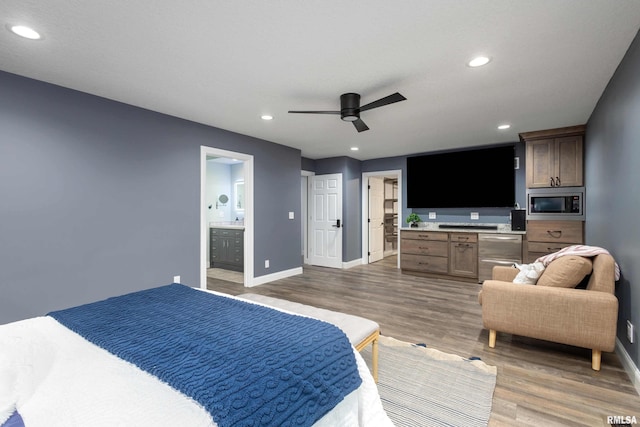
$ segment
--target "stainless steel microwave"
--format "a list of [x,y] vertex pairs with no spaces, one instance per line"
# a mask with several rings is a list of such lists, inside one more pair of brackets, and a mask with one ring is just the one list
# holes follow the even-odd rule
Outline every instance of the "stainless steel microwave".
[[585,220],[585,192],[584,187],[557,187],[555,188],[536,188],[527,190],[527,220]]

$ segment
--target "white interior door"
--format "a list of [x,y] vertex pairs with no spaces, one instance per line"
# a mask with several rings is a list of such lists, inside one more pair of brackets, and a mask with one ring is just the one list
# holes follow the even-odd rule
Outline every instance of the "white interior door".
[[328,174],[326,175],[317,175],[309,177],[309,195],[310,199],[309,214],[309,228],[310,232],[309,257],[310,264],[334,268],[342,268],[342,174]]
[[384,255],[384,177],[370,177],[369,182],[369,263],[375,262],[381,260]]

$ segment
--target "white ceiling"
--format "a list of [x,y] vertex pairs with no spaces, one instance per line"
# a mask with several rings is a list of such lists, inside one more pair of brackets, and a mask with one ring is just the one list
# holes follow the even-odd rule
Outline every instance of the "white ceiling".
[[[305,157],[316,159],[344,155],[363,160],[443,149],[516,141],[522,132],[586,123],[608,82],[640,27],[640,0],[349,0],[256,0],[234,1],[208,0],[4,0],[0,2],[0,66],[2,70],[300,149]],[[288,110],[339,110],[339,95],[348,91],[362,94],[362,105],[398,91],[408,100],[365,112],[361,116],[371,130],[360,133],[336,115],[287,114]],[[16,36],[5,28],[16,23],[32,26],[45,37],[34,42]],[[472,69],[465,64],[479,53],[493,58],[486,67]],[[511,129],[499,132],[497,125],[510,122]],[[261,114],[273,114],[273,121],[262,121]],[[353,145],[361,148],[356,152],[348,150]]]

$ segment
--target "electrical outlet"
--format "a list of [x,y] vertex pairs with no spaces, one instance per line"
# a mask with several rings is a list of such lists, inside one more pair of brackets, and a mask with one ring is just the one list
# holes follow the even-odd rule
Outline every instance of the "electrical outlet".
[[269,268],[270,267],[270,263],[269,260],[265,260],[265,268]]
[[428,214],[428,218],[431,219],[436,219],[436,212],[429,212]]
[[634,326],[629,319],[628,321],[627,319],[627,337],[629,342],[632,343],[634,342]]
[[181,276],[178,275],[173,277],[173,283],[181,283]]
[[479,213],[477,212],[471,212],[470,215],[470,219],[473,220],[478,220],[479,218]]
[[293,218],[294,220],[294,212],[289,212],[289,214],[288,218],[292,220]]

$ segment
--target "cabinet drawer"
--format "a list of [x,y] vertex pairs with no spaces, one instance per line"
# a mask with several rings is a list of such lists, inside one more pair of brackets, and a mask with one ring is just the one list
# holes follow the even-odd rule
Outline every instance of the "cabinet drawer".
[[565,247],[573,245],[573,243],[567,242],[568,243],[562,242],[528,242],[527,247],[527,252],[534,252],[547,254],[551,253],[556,252]]
[[401,250],[402,254],[408,253],[413,254],[440,256],[446,257],[448,253],[448,242],[446,241],[413,240],[403,238],[401,242]]
[[448,272],[448,257],[443,257],[429,256],[409,254],[403,254],[401,257],[401,269],[447,274]]
[[527,228],[527,240],[530,242],[564,242],[576,244],[583,244],[583,221],[528,221]]
[[227,237],[240,238],[240,240],[243,236],[244,230],[235,229],[215,228],[210,228],[210,235],[213,236]]
[[478,240],[478,235],[475,233],[450,233],[450,240],[452,243],[456,242],[467,243],[476,243]]
[[402,239],[421,240],[448,241],[448,233],[444,232],[415,231],[402,231],[401,235]]

